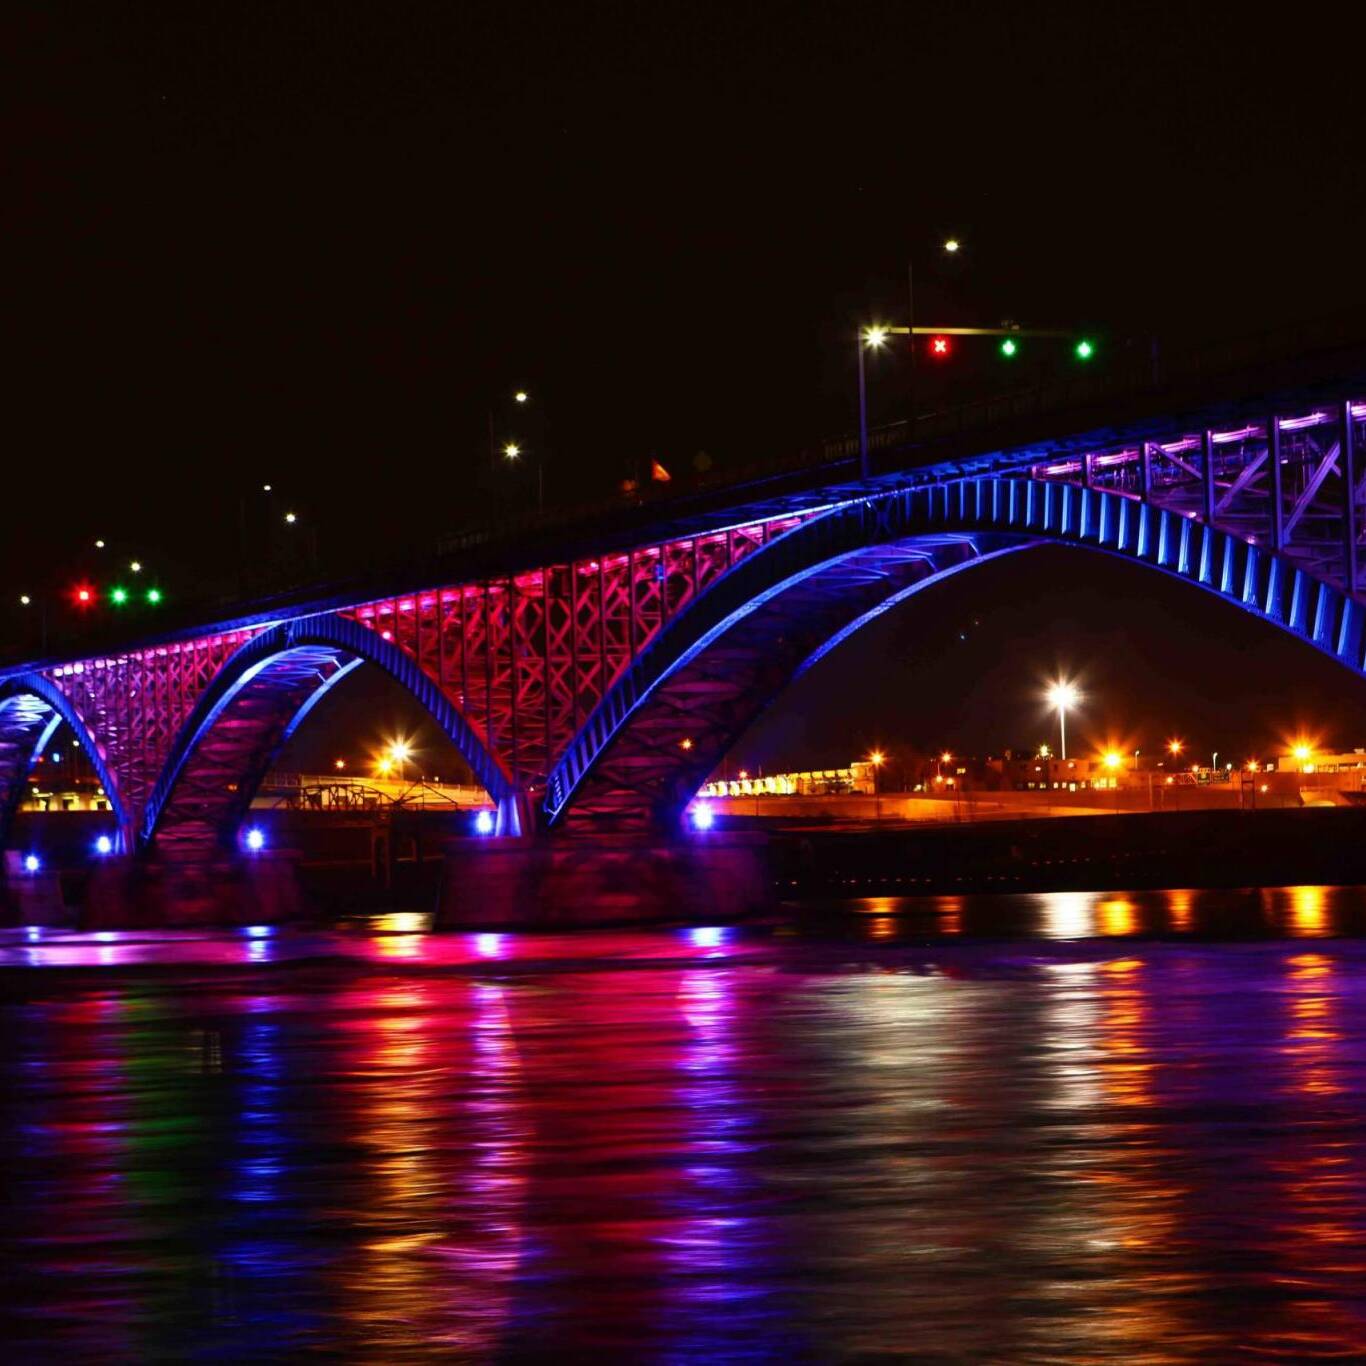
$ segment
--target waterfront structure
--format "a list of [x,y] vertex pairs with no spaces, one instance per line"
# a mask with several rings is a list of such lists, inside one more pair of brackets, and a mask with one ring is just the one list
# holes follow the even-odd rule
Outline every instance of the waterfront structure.
[[987,561],[1049,543],[1118,556],[1191,583],[1307,642],[1360,676],[1366,659],[1361,563],[1362,472],[1357,454],[1366,413],[1366,346],[1337,337],[1266,364],[1204,368],[1183,388],[1077,383],[1066,392],[929,416],[872,434],[873,474],[859,478],[855,445],[834,442],[821,465],[795,465],[765,480],[567,526],[542,523],[511,539],[471,540],[443,560],[392,583],[347,587],[144,640],[108,641],[78,656],[18,663],[0,672],[0,822],[14,811],[31,765],[62,720],[75,731],[112,805],[123,849],[224,849],[240,844],[246,812],[275,754],[322,697],[358,667],[383,668],[418,699],[460,751],[495,805],[497,834],[572,834],[603,830],[675,833],[691,798],[752,719],[795,677],[865,623],[914,594]]

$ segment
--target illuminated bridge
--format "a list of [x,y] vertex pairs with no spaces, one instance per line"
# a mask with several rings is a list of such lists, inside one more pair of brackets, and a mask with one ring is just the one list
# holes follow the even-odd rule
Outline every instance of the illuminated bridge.
[[1366,661],[1362,567],[1366,349],[1337,340],[1290,357],[1213,367],[1177,384],[1075,393],[1063,404],[1008,401],[875,432],[873,469],[862,478],[847,442],[826,450],[827,459],[702,495],[469,545],[396,582],[350,588],[76,658],[42,660],[0,671],[0,822],[8,822],[31,765],[59,721],[68,722],[96,765],[128,851],[230,849],[272,758],[321,697],[358,669],[382,669],[409,690],[450,738],[497,805],[496,834],[569,838],[590,830],[679,832],[689,799],[756,715],[813,662],[879,613],[989,559],[1056,542],[1175,575],[1288,632],[1360,674]]

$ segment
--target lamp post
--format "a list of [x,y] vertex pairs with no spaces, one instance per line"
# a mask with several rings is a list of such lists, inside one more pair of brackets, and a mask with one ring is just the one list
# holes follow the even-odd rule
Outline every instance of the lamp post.
[[885,754],[879,749],[874,749],[869,756],[869,761],[874,771],[875,811],[875,820],[880,824],[882,812],[880,794],[880,769],[885,761]]
[[1049,704],[1058,711],[1060,734],[1060,757],[1064,762],[1067,757],[1065,719],[1067,710],[1078,701],[1078,691],[1070,681],[1060,680],[1050,686],[1047,695]]

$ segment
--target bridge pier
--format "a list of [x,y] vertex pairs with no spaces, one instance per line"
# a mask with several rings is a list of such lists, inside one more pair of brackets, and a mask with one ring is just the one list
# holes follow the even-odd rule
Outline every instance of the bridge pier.
[[658,920],[731,921],[761,910],[771,902],[767,841],[763,834],[717,832],[704,838],[670,840],[651,834],[588,834],[517,839],[452,838],[445,844],[445,865],[435,924],[444,928],[564,928]]
[[4,851],[3,882],[0,886],[0,904],[6,924],[50,926],[65,926],[74,924],[75,916],[65,903],[57,871],[47,868],[31,871],[24,866],[24,854],[16,850]]
[[301,901],[296,874],[296,854],[288,850],[270,850],[244,857],[225,850],[195,850],[192,855],[152,853],[104,860],[90,877],[82,926],[95,929],[200,927],[282,923],[301,917]]

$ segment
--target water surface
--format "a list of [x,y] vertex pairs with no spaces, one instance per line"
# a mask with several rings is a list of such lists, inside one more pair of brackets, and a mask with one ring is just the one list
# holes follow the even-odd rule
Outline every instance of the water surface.
[[1363,889],[1294,888],[1269,892],[882,899],[846,904],[843,915],[765,925],[550,935],[424,934],[412,919],[338,933],[84,934],[17,930],[0,933],[0,1156],[6,1172],[0,1304],[12,1359],[238,1360],[308,1353],[389,1361],[440,1356],[802,1361],[896,1354],[924,1360],[1171,1359],[1361,1355],[1366,1338],[1366,955]]

